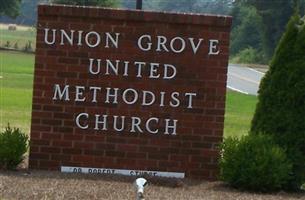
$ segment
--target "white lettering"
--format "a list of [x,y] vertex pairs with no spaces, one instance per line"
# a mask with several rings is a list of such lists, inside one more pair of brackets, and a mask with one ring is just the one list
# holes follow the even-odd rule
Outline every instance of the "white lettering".
[[172,121],[169,119],[164,120],[166,121],[165,132],[164,134],[170,134],[169,129],[172,129],[172,131],[171,135],[176,135],[177,124],[178,120],[172,120],[173,122],[173,125],[169,125],[170,121]]
[[[138,99],[138,95],[137,91],[131,88],[127,89],[123,92],[123,93],[122,97],[124,102],[129,105],[131,105],[135,103],[136,103],[136,102]],[[129,101],[128,102],[127,95],[128,92],[132,92],[133,94],[133,100]]]
[[85,90],[85,87],[83,86],[77,86],[75,87],[76,91],[75,96],[75,100],[76,102],[81,101],[79,102],[84,102],[86,98],[84,97],[82,98],[84,90]]
[[[92,32],[87,33],[85,37],[85,41],[87,45],[88,46],[92,48],[93,48],[99,45],[101,41],[100,35],[96,32],[94,31],[90,31]],[[89,43],[93,41],[90,40],[90,36],[95,36],[95,41],[96,39],[95,43],[91,43],[93,44]]]
[[66,101],[70,101],[69,96],[69,85],[65,85],[64,89],[63,90],[62,92],[61,89],[59,85],[60,84],[55,84],[54,87],[54,93],[53,100],[57,100],[59,96],[59,100],[60,100],[64,99],[62,98],[65,97],[64,100]]
[[97,68],[95,72],[93,69],[93,65],[94,59],[93,58],[89,58],[90,63],[89,68],[90,75],[91,74],[95,75],[100,73],[100,71],[101,59],[97,59]]
[[116,75],[118,75],[118,71],[119,65],[120,60],[116,60],[116,64],[114,67],[114,65],[110,60],[106,59],[106,71],[105,75],[109,75],[109,69],[110,67],[115,74]]
[[138,131],[142,133],[143,133],[142,129],[140,128],[141,120],[139,117],[132,117],[131,120],[132,118],[132,122],[131,127],[132,127],[130,132],[136,132],[135,128],[136,130],[136,127]]
[[[176,67],[172,65],[168,64],[164,64],[164,75],[163,79],[171,79],[175,77],[177,73]],[[169,75],[169,70],[168,70],[169,68],[172,69],[172,73],[173,74]]]
[[152,121],[156,121],[157,124],[159,121],[159,119],[157,118],[151,118],[147,120],[146,125],[146,130],[150,133],[154,134],[158,133],[158,129],[157,129],[154,131],[151,130],[150,125],[151,120]]
[[210,40],[209,49],[209,55],[217,55],[220,53],[220,49],[219,51],[217,44],[218,46],[219,42],[218,40]]
[[115,104],[119,103],[118,102],[117,100],[118,90],[120,89],[116,88],[113,88],[114,92],[115,93],[111,94],[111,89],[113,89],[108,87],[106,88],[107,92],[106,95],[106,99],[105,103],[110,103],[110,97],[113,97],[114,99],[112,103]]
[[160,107],[163,107],[164,105],[164,100],[165,92],[160,92],[160,96],[161,94],[160,99]]
[[125,123],[125,116],[121,116],[121,128],[119,128],[117,127],[118,121],[117,123],[118,116],[113,116],[114,120],[113,124],[114,130],[118,131],[119,132],[123,131],[125,126],[124,127]]
[[124,61],[124,72],[123,76],[128,76],[128,72],[129,62],[128,61]]
[[195,54],[196,54],[203,40],[204,39],[200,38],[197,44],[198,45],[195,45],[194,40],[194,38],[189,38],[189,40],[191,44],[192,49],[194,53]]
[[[143,91],[143,100],[142,104],[143,106],[147,106],[152,105],[155,101],[155,97],[154,93],[153,93],[149,91]],[[148,94],[150,97],[150,102],[148,102]]]
[[83,31],[78,31],[78,44],[76,45],[81,46],[82,46],[82,37]]
[[[152,45],[151,40],[151,36],[149,35],[143,35],[138,39],[138,43],[137,43],[139,48],[143,51],[147,51],[151,50]],[[147,48],[143,47],[142,40],[144,39],[147,38],[149,42],[147,42],[147,47],[145,47]]]
[[107,117],[109,116],[105,115],[101,116],[104,118],[101,120],[100,119],[100,115],[97,115],[96,113],[95,118],[95,126],[94,130],[100,130],[99,127],[100,124],[104,125],[103,126],[102,130],[107,130]]
[[88,124],[86,125],[81,125],[80,123],[80,119],[81,117],[85,117],[85,119],[88,119],[89,117],[90,116],[86,113],[80,113],[76,118],[76,125],[81,129],[85,129],[83,130],[88,129]]
[[142,67],[146,65],[146,63],[144,62],[136,62],[138,61],[134,62],[134,63],[137,67],[137,77],[142,77],[142,74],[141,76],[142,72]]
[[118,48],[118,44],[119,38],[120,33],[115,33],[115,38],[113,38],[113,37],[110,33],[106,32],[106,43],[105,48],[109,48],[109,41],[111,41],[112,45],[116,48]]
[[188,107],[186,108],[193,108],[192,105],[193,100],[193,96],[196,96],[198,94],[194,93],[185,93],[185,96],[190,98],[187,99],[189,99],[188,102]]
[[96,103],[97,101],[96,97],[97,95],[97,91],[101,91],[101,87],[90,87],[90,90],[93,90],[93,95],[92,102]]
[[150,67],[151,65],[150,70],[150,74],[149,78],[155,78],[155,79],[160,77],[160,74],[156,74],[158,70],[159,64],[160,63],[150,63]]
[[157,36],[158,41],[157,43],[157,47],[156,51],[162,51],[162,47],[166,52],[169,52],[168,48],[166,46],[167,38],[164,36]]
[[66,40],[70,43],[68,44],[73,45],[73,40],[74,32],[75,32],[74,30],[70,30],[70,36],[67,34],[65,30],[60,30],[61,32],[61,40],[60,45],[64,45],[64,38],[66,38]]
[[170,106],[173,107],[178,107],[180,104],[180,100],[178,99],[179,95],[179,93],[177,92],[173,92],[171,95],[171,97],[173,101],[170,101]]
[[56,34],[56,29],[52,29],[52,41],[48,41],[48,34],[50,29],[46,28],[45,29],[45,35],[44,40],[46,44],[50,45],[55,44]]
[[[170,43],[171,50],[176,53],[180,53],[183,52],[186,46],[186,44],[184,40],[182,40],[184,39],[180,37],[176,37],[172,39]],[[180,49],[175,49],[175,44],[173,44],[177,41],[180,41],[181,45]]]

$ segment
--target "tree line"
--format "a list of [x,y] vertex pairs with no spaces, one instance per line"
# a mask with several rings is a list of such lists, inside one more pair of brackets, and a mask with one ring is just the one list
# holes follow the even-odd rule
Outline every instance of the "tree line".
[[[298,12],[302,15],[305,9],[305,0],[270,0],[266,1],[258,0],[143,0],[143,10],[169,11],[193,13],[205,13],[231,15],[234,17],[231,36],[230,52],[232,61],[240,62],[263,63],[267,63],[271,58],[288,21],[291,16],[294,12]],[[43,2],[47,2],[64,4],[96,6],[113,7],[122,7],[131,9],[135,8],[136,0],[34,0],[30,1],[20,0],[0,0],[0,16],[6,16],[15,17],[21,14],[18,21],[24,24],[28,24],[32,25],[36,23],[36,4]],[[1,17],[0,21],[13,23],[7,18]]]
[[270,0],[266,1],[256,0],[236,0],[230,14],[234,17],[231,38],[231,57],[237,56],[241,59],[244,58],[246,62],[264,63],[268,63],[271,58],[280,39],[291,16],[295,13],[304,14],[305,4],[305,0]]

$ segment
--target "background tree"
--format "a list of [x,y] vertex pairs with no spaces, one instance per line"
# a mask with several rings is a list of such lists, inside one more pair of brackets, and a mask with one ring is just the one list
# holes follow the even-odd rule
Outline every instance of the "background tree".
[[119,5],[119,1],[117,0],[50,0],[54,3],[62,4],[75,5],[92,6],[112,7],[117,7]]
[[162,1],[161,6],[162,6],[162,10],[171,11],[189,12],[202,13],[226,14],[230,12],[233,0],[212,0],[208,1],[204,0],[176,0],[174,1]]
[[33,26],[36,24],[37,20],[37,5],[40,3],[45,3],[49,1],[47,0],[22,0],[21,3],[20,8],[20,12],[18,16],[14,19],[11,18],[6,16],[1,16],[0,18],[0,22],[3,23],[12,23],[22,25],[28,25]]
[[[196,0],[143,0],[143,9],[148,10],[201,13],[224,14],[228,14],[234,17],[231,37],[231,58],[235,58],[243,57],[245,53],[251,57],[250,61],[255,63],[260,62],[268,64],[281,35],[283,33],[285,25],[288,21],[289,17],[294,11],[297,3],[301,14],[304,14],[305,8],[305,0],[270,0],[266,1],[258,0]],[[30,0],[0,0],[0,22],[5,23],[11,23],[31,25],[35,25],[37,13],[37,4],[41,2],[50,2],[63,4],[82,5],[119,7],[119,6],[131,9],[135,9],[136,0]],[[21,5],[20,16],[13,20],[3,15],[16,16],[20,2],[21,1]],[[15,9],[6,9],[10,7]],[[4,6],[6,10],[4,14]]]
[[287,151],[288,158],[293,162],[293,173],[289,182],[288,189],[298,189],[305,180],[305,122],[304,118],[305,114],[305,59],[304,55],[305,49],[305,28],[304,21],[297,16],[293,16],[287,27],[287,29],[280,42],[273,57],[269,70],[266,74],[261,83],[258,97],[259,101],[257,105],[254,117],[252,121],[251,133],[259,133],[270,134],[274,136],[275,141]]
[[262,48],[262,40],[261,42],[262,34],[262,18],[258,15],[257,11],[254,7],[250,6],[248,7],[244,7],[238,8],[239,10],[234,13],[234,18],[238,20],[234,21],[235,25],[232,31],[231,44],[231,54],[235,55],[236,54],[241,51],[247,48],[251,47],[257,50],[261,50]]
[[199,9],[195,6],[198,6],[199,2],[196,0],[179,0],[181,1],[170,2],[172,1],[167,1],[163,6],[163,10],[174,11],[192,12],[194,12]]
[[21,0],[0,0],[0,16],[4,15],[15,18],[16,17],[19,15],[19,12]]
[[281,37],[281,36],[290,17],[294,12],[296,0],[270,0],[266,1],[256,0],[249,0],[249,4],[254,6],[262,17],[263,23],[264,28],[262,41],[263,45],[263,50],[266,57],[270,59],[273,54],[274,50]]
[[[239,32],[235,30],[241,29],[237,27],[243,25],[243,21],[248,20],[244,17],[248,14],[246,13],[241,13],[241,10],[245,8],[252,7],[256,9],[256,13],[261,17],[261,21],[259,39],[261,47],[259,50],[264,58],[264,62],[268,63],[272,56],[276,46],[280,38],[291,15],[295,12],[297,7],[301,9],[305,7],[305,0],[270,0],[266,1],[256,0],[236,0],[233,5],[233,8],[231,13],[234,18],[232,38],[236,38],[235,33]],[[233,50],[233,55],[237,53],[238,51],[242,51],[244,44],[249,44],[249,38],[241,38],[237,40],[232,40],[231,46],[231,50]],[[239,50],[238,47],[239,44],[243,44]],[[256,38],[252,38],[254,39],[252,43],[255,43]],[[256,49],[255,45],[250,47]],[[235,44],[236,41],[238,44]]]

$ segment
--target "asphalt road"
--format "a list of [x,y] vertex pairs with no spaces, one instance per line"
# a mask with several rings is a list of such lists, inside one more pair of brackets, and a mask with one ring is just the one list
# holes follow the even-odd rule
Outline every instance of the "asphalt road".
[[264,75],[264,73],[257,71],[254,69],[233,64],[229,64],[228,69],[228,73],[227,88],[241,93],[253,95],[257,95],[258,90],[259,86],[261,80]]

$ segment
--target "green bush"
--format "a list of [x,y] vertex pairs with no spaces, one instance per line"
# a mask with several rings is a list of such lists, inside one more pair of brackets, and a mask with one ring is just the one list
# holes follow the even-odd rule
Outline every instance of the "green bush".
[[22,161],[24,157],[23,156],[26,152],[28,148],[28,136],[24,133],[21,132],[20,129],[16,128],[11,129],[9,125],[7,126],[3,132],[0,133],[0,167],[6,169],[15,169]]
[[261,82],[259,91],[258,102],[252,122],[251,129],[251,134],[264,133],[272,135],[277,143],[283,148],[287,150],[287,156],[293,164],[293,168],[292,179],[285,189],[294,190],[298,190],[305,181],[305,122],[304,118],[305,114],[305,58],[304,54],[305,50],[305,31],[304,18],[302,19],[298,16],[293,16],[287,26],[286,31],[281,40],[276,50],[271,63],[270,68]]
[[250,47],[241,51],[233,58],[231,62],[238,63],[264,63],[262,56],[257,50],[251,47]]
[[292,169],[292,165],[288,160],[286,156],[285,151],[276,144],[274,142],[271,136],[259,134],[257,135],[250,135],[244,136],[240,139],[230,137],[225,140],[222,145],[222,156],[220,160],[220,167],[221,171],[220,175],[222,180],[228,183],[232,186],[241,189],[264,192],[269,192],[281,189],[286,185],[290,178],[290,174]]

